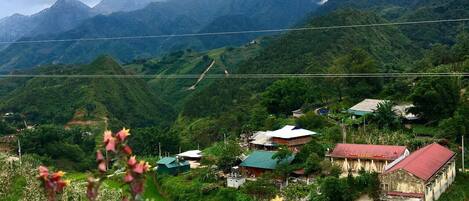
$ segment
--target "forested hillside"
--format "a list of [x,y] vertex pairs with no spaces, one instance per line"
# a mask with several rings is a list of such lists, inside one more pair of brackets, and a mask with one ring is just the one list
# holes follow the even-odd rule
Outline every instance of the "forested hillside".
[[[68,123],[85,124],[91,121],[91,125],[95,125],[93,121],[111,124],[117,127],[124,126],[143,127],[156,124],[169,126],[175,115],[171,106],[163,101],[151,91],[145,82],[141,79],[123,78],[86,79],[73,77],[73,75],[125,75],[125,71],[111,57],[100,57],[89,65],[65,66],[53,66],[41,68],[34,72],[41,74],[70,75],[72,77],[52,78],[34,78],[26,80],[7,96],[2,98],[0,106],[2,112],[17,112],[23,114],[28,121],[35,124],[53,124],[64,125]],[[97,125],[106,126],[100,123]]]

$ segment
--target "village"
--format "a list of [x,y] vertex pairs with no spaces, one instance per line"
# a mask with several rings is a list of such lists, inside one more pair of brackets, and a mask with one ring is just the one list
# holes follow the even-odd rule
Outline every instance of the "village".
[[[436,201],[454,182],[457,172],[462,170],[456,166],[456,153],[447,148],[435,142],[420,147],[412,152],[405,146],[370,144],[351,144],[345,142],[346,137],[344,135],[344,142],[337,144],[323,153],[324,160],[329,162],[340,171],[339,177],[358,176],[361,172],[374,173],[378,174],[380,185],[379,184],[380,200]],[[228,173],[219,172],[219,178],[226,179],[226,187],[238,189],[243,186],[246,182],[253,181],[264,174],[273,173],[281,166],[294,166],[295,156],[300,153],[303,147],[317,138],[321,134],[314,131],[303,129],[293,125],[287,125],[280,129],[272,131],[259,131],[249,136],[243,136],[239,144],[250,154],[240,154],[238,162]],[[203,167],[204,152],[200,150],[191,150],[177,154],[173,157],[164,157],[156,163],[155,171],[159,174],[179,175]],[[351,119],[372,115],[385,100],[366,99],[347,110]],[[315,176],[311,174],[306,174],[304,167],[287,173],[286,179],[278,183],[279,189],[287,186],[289,182],[299,182],[305,186],[315,182]],[[407,111],[414,105],[406,104],[393,107],[396,114],[408,122],[419,120],[418,116]],[[293,118],[299,118],[304,115],[301,109],[292,112]],[[275,156],[286,149],[292,154],[280,158]],[[327,115],[327,109],[319,109],[314,112],[318,115]],[[372,200],[367,195],[359,200]],[[281,197],[277,196],[275,200],[285,200]],[[364,119],[363,126],[367,125]]]
[[[464,171],[456,166],[457,154],[446,147],[435,142],[418,146],[412,151],[406,146],[379,144],[363,144],[347,143],[347,132],[344,128],[341,134],[342,142],[325,149],[317,142],[320,137],[321,133],[301,128],[297,125],[286,125],[279,129],[271,131],[258,131],[249,135],[243,134],[240,138],[230,142],[225,141],[220,144],[226,147],[228,143],[236,142],[234,146],[243,150],[239,155],[235,155],[228,167],[224,169],[210,163],[210,154],[206,155],[206,150],[189,150],[173,155],[166,153],[161,153],[161,144],[158,145],[159,151],[159,159],[153,163],[155,174],[159,177],[184,175],[199,169],[213,170],[217,180],[222,181],[227,188],[239,189],[250,182],[254,182],[265,175],[279,175],[274,173],[282,171],[283,177],[273,176],[272,180],[278,189],[284,189],[293,184],[307,186],[317,184],[319,173],[325,164],[329,164],[329,176],[335,171],[338,178],[359,177],[364,173],[376,175],[379,180],[379,200],[436,201],[454,182],[458,171]],[[357,121],[359,125],[365,127],[367,120],[386,100],[365,99],[344,112],[353,121]],[[0,138],[0,152],[11,155],[4,159],[13,166],[21,161],[21,141],[14,135],[8,135]],[[419,121],[419,117],[407,111],[413,106],[409,104],[393,106],[394,113],[407,123]],[[315,115],[328,117],[329,113],[326,107],[314,110]],[[292,119],[299,119],[305,116],[304,112],[300,109],[292,112]],[[316,167],[311,168],[300,163],[308,164],[311,154],[315,156]],[[374,200],[366,193],[360,196],[359,200]],[[318,146],[315,153],[311,152],[305,152],[305,149],[315,149],[311,146]],[[275,195],[275,201],[286,200],[280,195]],[[312,195],[306,195],[299,200],[307,200]],[[34,130],[34,126],[26,126],[25,129]],[[4,118],[11,117],[13,113],[7,113]],[[306,153],[306,158],[298,159]],[[316,194],[321,194],[319,187]]]

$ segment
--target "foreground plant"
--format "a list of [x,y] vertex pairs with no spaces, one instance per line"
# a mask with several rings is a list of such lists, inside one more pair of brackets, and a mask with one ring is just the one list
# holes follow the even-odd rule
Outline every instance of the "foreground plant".
[[38,168],[39,172],[38,181],[39,179],[49,201],[53,201],[57,200],[57,195],[62,193],[65,187],[69,185],[70,182],[67,180],[63,180],[64,172],[60,171],[53,173],[49,172],[48,168],[44,167],[45,166],[41,166]]
[[[86,196],[91,201],[97,201],[99,196],[100,188],[105,180],[117,177],[119,177],[123,183],[121,187],[122,191],[122,201],[136,201],[143,200],[142,194],[144,191],[144,186],[146,178],[145,174],[149,172],[151,167],[148,163],[142,160],[138,161],[136,156],[132,155],[132,150],[128,143],[129,130],[125,128],[115,134],[110,131],[104,131],[103,145],[97,149],[96,156],[97,170],[95,174],[89,177],[87,183]],[[40,166],[38,179],[41,181],[47,195],[49,201],[54,201],[58,199],[58,194],[62,193],[65,187],[69,185],[69,182],[62,179],[65,173],[61,171],[54,173],[49,173],[49,170],[45,166]]]
[[88,200],[95,201],[97,198],[99,193],[99,189],[102,183],[107,179],[120,176],[124,183],[123,187],[123,195],[122,200],[127,201],[143,200],[142,196],[141,196],[144,190],[145,179],[145,175],[151,168],[147,161],[138,161],[136,157],[132,155],[132,150],[127,141],[129,134],[130,136],[129,130],[125,128],[115,134],[110,131],[105,131],[103,141],[103,145],[96,153],[96,160],[98,167],[98,171],[95,175],[88,178],[87,193]]

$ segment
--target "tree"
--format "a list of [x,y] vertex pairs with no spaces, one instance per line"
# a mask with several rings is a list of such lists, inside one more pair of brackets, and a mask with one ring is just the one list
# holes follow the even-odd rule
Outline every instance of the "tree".
[[459,139],[460,141],[462,135],[469,136],[469,103],[467,102],[466,102],[462,104],[461,105],[454,114],[453,116],[440,122],[439,127],[441,131],[440,136],[441,137],[448,139],[452,139],[459,142]]
[[272,156],[272,160],[273,159],[277,160],[277,164],[279,164],[287,159],[293,155],[292,151],[286,146],[285,145],[281,145],[280,147],[279,145],[278,151]]
[[[348,54],[335,60],[332,66],[328,70],[329,73],[338,74],[351,74],[374,73],[378,72],[377,64],[367,52],[361,49],[354,49]],[[368,97],[379,91],[381,87],[381,80],[377,78],[350,78],[338,77],[329,79],[330,83],[336,90],[339,95],[339,100],[342,100],[345,91],[345,93],[353,98],[357,98]]]
[[288,115],[294,110],[300,108],[304,104],[306,100],[307,91],[307,86],[303,80],[297,79],[288,79],[284,80],[280,80],[275,82],[270,86],[267,89],[262,95],[261,103],[265,106],[270,113],[275,114],[283,114]]
[[415,107],[410,109],[410,112],[420,115],[426,119],[432,121],[438,121],[450,117],[454,112],[459,105],[460,97],[460,89],[458,85],[457,79],[448,77],[436,77],[434,78],[426,78],[419,81],[414,88],[410,98],[415,106]]
[[463,61],[469,58],[469,34],[466,32],[462,32],[457,36],[457,40],[455,45],[452,48],[453,53],[456,60],[459,61]]
[[242,187],[242,191],[251,196],[261,200],[270,200],[276,196],[277,194],[277,189],[272,179],[272,175],[268,174],[264,174],[260,177],[256,179],[258,180],[252,182],[248,182]]
[[329,125],[331,125],[330,124],[327,119],[327,118],[317,115],[314,111],[309,111],[311,112],[308,112],[304,115],[296,120],[296,122],[297,126],[303,128],[312,130],[317,129],[321,129]]
[[347,196],[345,192],[345,191],[348,187],[348,186],[335,177],[326,177],[321,185],[321,191],[327,201],[348,201],[348,199],[343,198]]
[[178,150],[179,140],[179,136],[164,130],[157,127],[149,127],[145,128],[136,129],[132,131],[132,138],[129,139],[129,145],[134,147],[134,152],[139,155],[152,155],[154,156],[159,154],[159,146],[161,143],[161,151],[164,152],[176,153]]
[[2,121],[0,119],[0,136],[7,135],[15,133],[15,129],[7,123],[8,122]]
[[307,174],[315,174],[320,172],[321,170],[321,159],[316,153],[312,153],[307,159],[304,166],[305,172]]
[[238,142],[229,140],[227,143],[222,142],[216,143],[211,147],[207,149],[207,157],[213,157],[215,163],[219,168],[225,172],[226,172],[230,171],[232,167],[236,165],[239,159],[239,157],[242,153],[242,150]]
[[396,114],[393,108],[394,107],[394,103],[390,101],[386,101],[383,103],[379,103],[377,109],[374,114],[372,118],[373,121],[377,124],[379,128],[389,129],[393,129],[398,127],[400,123],[400,119],[399,118]]
[[302,163],[306,162],[310,155],[314,154],[320,158],[318,159],[323,159],[325,155],[325,150],[322,144],[318,143],[319,142],[315,139],[313,139],[305,145],[302,148],[295,156],[295,161],[298,162]]

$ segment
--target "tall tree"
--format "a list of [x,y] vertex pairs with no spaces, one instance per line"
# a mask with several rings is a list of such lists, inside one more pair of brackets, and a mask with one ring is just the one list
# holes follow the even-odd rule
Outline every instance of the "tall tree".
[[[371,56],[371,55],[362,49],[354,49],[348,54],[335,60],[332,66],[328,70],[329,73],[336,74],[353,74],[376,73],[378,72],[377,64],[376,63]],[[381,80],[377,78],[349,78],[338,77],[329,79],[329,80],[336,90],[337,94],[339,94],[340,101],[345,93],[353,98],[358,98],[369,97],[373,95],[381,88]]]

